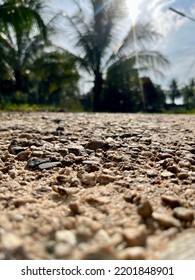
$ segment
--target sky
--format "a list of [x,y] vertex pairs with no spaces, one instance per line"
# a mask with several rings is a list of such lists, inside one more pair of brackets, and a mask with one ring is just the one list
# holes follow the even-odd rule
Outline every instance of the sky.
[[[137,20],[148,20],[152,22],[152,23],[159,32],[159,33],[163,35],[162,39],[156,44],[155,48],[166,56],[169,60],[171,64],[169,69],[167,70],[164,78],[156,81],[166,87],[170,84],[171,79],[175,78],[178,80],[178,84],[182,86],[188,82],[190,78],[195,77],[195,22],[188,19],[180,16],[173,12],[169,10],[169,6],[195,19],[195,0],[136,0],[139,2]],[[131,1],[137,1],[135,0],[128,0]]]
[[[190,78],[195,77],[195,21],[191,21],[190,19],[182,17],[175,13],[169,10],[169,6],[195,19],[195,0],[127,0],[129,3],[129,7],[132,12],[131,16],[133,21],[138,22],[150,22],[162,36],[162,38],[152,46],[152,49],[160,51],[170,62],[170,67],[165,71],[163,79],[156,76],[152,77],[153,82],[161,85],[164,89],[168,88],[170,83],[173,78],[177,80],[180,87],[184,86],[188,82]],[[71,5],[69,5],[70,0],[50,0],[55,10],[67,10],[71,13]],[[62,37],[61,45],[63,45],[64,38]],[[87,0],[79,0],[84,2]]]

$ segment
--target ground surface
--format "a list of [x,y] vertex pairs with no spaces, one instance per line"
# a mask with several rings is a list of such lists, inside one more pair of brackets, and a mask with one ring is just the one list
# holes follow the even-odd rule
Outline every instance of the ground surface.
[[83,114],[41,113],[0,113],[0,259],[195,259],[195,223],[194,219],[195,207],[195,116],[171,115],[111,114]]

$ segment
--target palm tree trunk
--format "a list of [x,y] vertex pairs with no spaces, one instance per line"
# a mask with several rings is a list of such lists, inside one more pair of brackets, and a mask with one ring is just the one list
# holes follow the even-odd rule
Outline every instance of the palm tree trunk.
[[95,77],[94,81],[93,94],[93,111],[96,112],[101,112],[103,107],[103,105],[101,101],[102,90],[103,86],[103,80],[102,73],[98,70],[96,71],[94,71]]

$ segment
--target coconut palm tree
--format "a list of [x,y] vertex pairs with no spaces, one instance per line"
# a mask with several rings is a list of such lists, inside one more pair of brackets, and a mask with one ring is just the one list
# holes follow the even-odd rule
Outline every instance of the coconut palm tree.
[[[78,74],[75,67],[75,59],[70,55],[53,46],[48,38],[50,33],[53,31],[51,26],[52,18],[45,24],[42,19],[41,15],[42,7],[42,1],[26,0],[8,0],[1,4],[1,9],[5,10],[2,22],[0,36],[0,52],[1,56],[0,63],[0,92],[6,93],[12,93],[20,97],[20,101],[27,101],[31,103],[45,103],[55,100],[55,104],[60,103],[62,95],[68,92],[74,86],[76,89],[78,78]],[[1,99],[4,96],[1,94]],[[19,21],[17,18],[19,15]]]
[[0,73],[1,79],[6,78],[7,82],[11,85],[13,91],[26,91],[26,82],[28,74],[28,68],[33,59],[34,56],[42,50],[47,38],[47,29],[39,13],[41,9],[40,1],[24,0],[8,0],[6,1],[1,1],[0,10],[0,48],[1,60],[0,58],[1,71]]
[[35,0],[0,0],[0,31],[2,32],[6,31],[12,26],[18,33],[25,30],[28,34],[31,31],[32,27],[32,25],[36,24],[40,32],[46,37],[46,32],[47,30],[41,15],[40,16],[40,12],[43,8],[42,1],[38,0],[34,1]]
[[108,68],[114,63],[118,61],[128,59],[134,62],[133,67],[143,67],[140,70],[150,69],[156,66],[164,66],[168,64],[167,59],[157,52],[147,50],[148,43],[153,42],[158,39],[159,35],[155,32],[149,24],[137,24],[132,27],[126,11],[125,1],[114,0],[110,1],[102,0],[87,0],[82,2],[77,0],[72,0],[72,3],[75,5],[74,14],[71,15],[66,12],[62,12],[58,15],[64,18],[65,29],[64,32],[72,47],[72,51],[80,64],[80,67],[84,68],[88,73],[94,77],[93,96],[94,111],[101,111],[101,97],[104,80]]

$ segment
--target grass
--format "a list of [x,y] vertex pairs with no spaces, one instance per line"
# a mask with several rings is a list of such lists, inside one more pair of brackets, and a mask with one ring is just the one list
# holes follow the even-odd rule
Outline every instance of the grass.
[[174,109],[176,110],[172,109],[174,110],[167,110],[163,113],[168,114],[195,114],[195,109],[188,110],[186,109]]
[[23,111],[32,112],[41,111],[58,112],[80,112],[83,110],[79,110],[78,108],[72,108],[68,109],[65,107],[58,106],[52,105],[28,104],[29,103],[21,104],[5,103],[0,105],[0,111],[17,111],[21,112]]
[[[0,111],[19,111],[36,112],[40,111],[57,112],[82,112],[84,111],[82,107],[72,103],[71,104],[67,104],[67,106],[46,105],[34,104],[25,103],[21,104],[17,104],[9,102],[5,102],[0,104]],[[169,114],[195,114],[195,108],[190,110],[189,110],[182,108],[176,108],[178,109],[167,110],[160,113]]]

